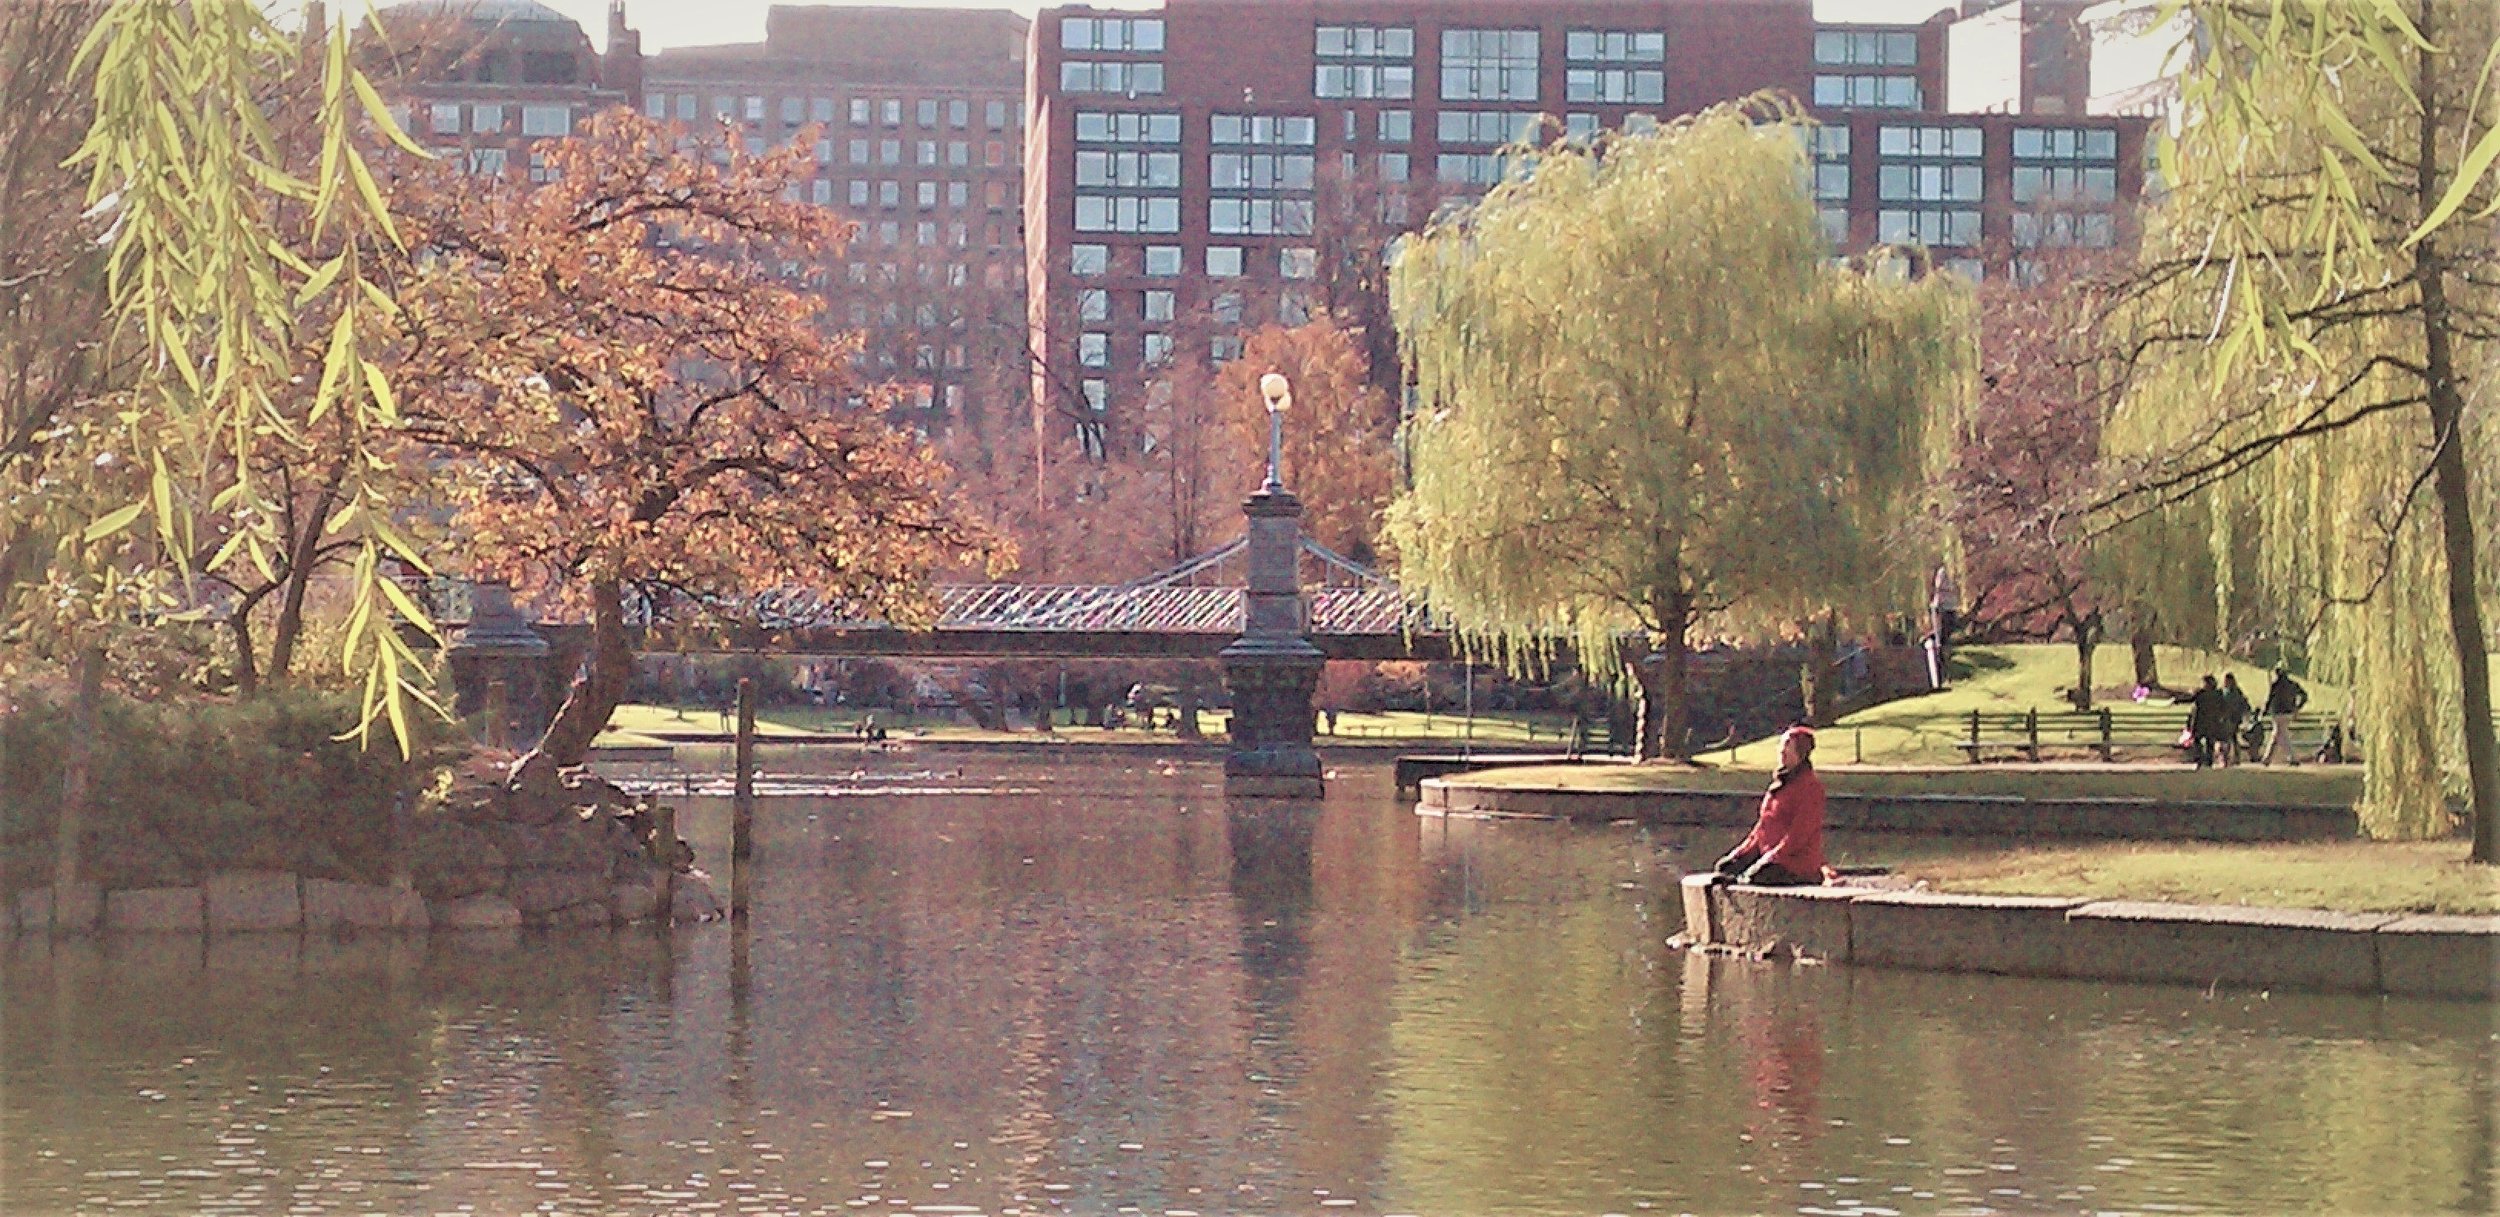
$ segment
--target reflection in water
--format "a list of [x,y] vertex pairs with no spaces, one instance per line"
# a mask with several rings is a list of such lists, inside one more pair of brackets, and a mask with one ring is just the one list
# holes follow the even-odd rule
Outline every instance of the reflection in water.
[[[0,982],[0,1212],[745,1212],[1413,1212],[2179,1210],[2488,1211],[2493,1203],[2491,1011],[2475,1006],[2224,994],[1752,964],[1673,954],[1676,861],[1715,844],[1629,830],[1417,821],[1366,771],[1318,807],[1225,802],[1212,768],[1097,760],[997,764],[988,787],[1035,794],[773,798],[761,816],[753,922],[675,931],[310,942],[281,937],[15,945]],[[687,821],[707,857],[726,845],[726,805],[707,801]]]

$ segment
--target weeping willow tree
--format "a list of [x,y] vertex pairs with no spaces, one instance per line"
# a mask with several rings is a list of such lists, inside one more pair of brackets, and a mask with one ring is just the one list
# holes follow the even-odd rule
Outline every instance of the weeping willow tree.
[[1391,308],[1420,398],[1409,432],[1412,482],[1387,513],[1403,581],[1449,617],[1471,646],[1515,669],[1539,665],[1558,641],[1587,669],[1639,697],[1641,758],[1685,756],[1687,648],[1696,637],[1762,635],[1821,613],[1868,614],[1898,603],[1911,572],[1889,567],[1884,541],[1909,512],[1943,449],[1941,411],[1964,400],[1971,358],[1968,293],[1952,278],[1859,273],[1834,266],[1807,193],[1801,119],[1762,106],[1713,108],[1650,133],[1522,152],[1523,166],[1476,205],[1410,240],[1391,274]]
[[[2208,53],[2189,76],[2187,126],[2163,157],[2173,191],[2149,225],[2137,290],[2120,315],[2129,389],[2110,422],[2111,452],[2129,457],[2126,492],[2111,504],[2143,542],[2161,543],[2162,521],[2203,531],[2215,574],[2207,617],[2227,633],[2232,623],[2268,619],[2310,638],[2314,673],[2350,683],[2369,766],[2361,815],[2375,835],[2432,836],[2451,827],[2450,794],[2471,799],[2477,860],[2500,859],[2500,753],[2494,752],[2488,633],[2500,591],[2492,470],[2500,468],[2500,431],[2490,393],[2500,354],[2500,258],[2489,222],[2500,188],[2487,171],[2495,144],[2494,11],[2486,0],[2286,6],[2262,21],[2221,5],[2189,4],[2208,32]],[[2174,585],[2173,600],[2208,593]]]

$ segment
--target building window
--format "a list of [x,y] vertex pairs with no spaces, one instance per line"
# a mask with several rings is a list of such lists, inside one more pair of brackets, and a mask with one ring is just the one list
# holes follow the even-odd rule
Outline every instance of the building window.
[[1240,324],[1243,313],[1243,296],[1240,292],[1229,291],[1216,295],[1210,305],[1210,314],[1213,321],[1220,325],[1235,326]]
[[900,184],[892,180],[878,182],[879,201],[880,207],[891,208],[899,206],[900,200]]
[[[1086,379],[1081,382],[1081,394],[1088,408],[1095,413],[1106,412],[1108,403],[1108,382],[1101,379]],[[1096,438],[1090,442],[1098,446],[1100,441]]]
[[1177,113],[1130,112],[1110,113],[1079,111],[1074,122],[1076,139],[1079,143],[1123,143],[1178,144],[1181,138],[1181,116]]
[[1068,93],[1097,93],[1132,96],[1161,94],[1164,90],[1164,69],[1162,64],[1152,62],[1102,61],[1062,61],[1060,89]]
[[1167,333],[1151,332],[1144,335],[1143,350],[1143,363],[1148,367],[1158,367],[1171,362],[1173,346],[1172,336]]
[[432,134],[445,135],[460,133],[462,124],[462,107],[455,103],[435,103],[429,107],[429,127]]
[[833,198],[833,182],[820,178],[811,182],[811,198],[816,205],[831,205]]
[[1818,65],[1839,66],[1915,67],[1919,61],[1917,41],[1915,33],[1899,31],[1858,31],[1825,29],[1817,32],[1814,45],[1815,61]]
[[915,105],[915,124],[924,128],[932,128],[938,125],[940,111],[939,102],[935,99],[919,99]]
[[1071,273],[1076,276],[1085,277],[1101,276],[1107,272],[1109,264],[1109,246],[1101,244],[1080,243],[1071,246]]
[[1945,247],[1974,247],[1980,243],[1981,215],[1977,209],[1941,208],[1887,209],[1878,211],[1878,241],[1892,244],[1916,244]]
[[1216,363],[1228,362],[1241,358],[1243,351],[1243,341],[1239,336],[1229,335],[1217,335],[1210,340],[1210,360]]
[[891,139],[879,141],[879,163],[886,165],[899,165],[902,160],[902,141]]
[[1408,153],[1378,153],[1378,174],[1380,181],[1388,183],[1404,183],[1411,178],[1411,159]]
[[1436,176],[1440,182],[1462,185],[1489,186],[1501,181],[1511,167],[1511,158],[1500,152],[1475,154],[1445,153],[1437,155]]
[[960,168],[970,166],[970,144],[966,141],[957,140],[947,142],[947,162],[950,167]]
[[969,198],[969,183],[958,181],[947,184],[947,206],[951,209],[962,209],[968,206]]
[[795,126],[803,122],[805,101],[802,97],[786,96],[781,99],[779,109],[780,121],[785,125]]
[[1307,236],[1313,232],[1313,205],[1308,199],[1219,198],[1209,200],[1209,232],[1226,235],[1274,235]]
[[2089,203],[2113,203],[2117,194],[2117,132],[2108,129],[2016,128],[2012,138],[2013,167],[2011,185],[2014,202],[2027,204],[2043,200]]
[[813,99],[811,106],[811,118],[814,123],[829,124],[836,119],[836,104],[833,98],[826,97],[818,97]]
[[1217,190],[1246,191],[1310,191],[1314,185],[1315,157],[1306,153],[1260,153],[1216,152],[1209,157],[1210,187]]
[[1566,34],[1566,97],[1568,101],[1603,104],[1663,104],[1664,96],[1665,35],[1658,31],[1576,30]]
[[1066,17],[1061,20],[1061,48],[1067,50],[1155,53],[1164,50],[1164,22],[1157,18],[1108,18]]
[[1109,319],[1109,294],[1105,289],[1089,288],[1078,292],[1079,320],[1087,322],[1101,322]]
[[1239,277],[1243,274],[1244,252],[1241,246],[1213,245],[1207,248],[1205,256],[1206,274],[1212,278],[1228,278]]
[[2014,246],[2026,249],[2046,247],[2077,247],[2103,249],[2112,247],[2116,240],[2116,226],[2113,216],[2096,213],[2055,213],[2040,215],[2017,211],[2012,217]]
[[948,124],[951,128],[962,129],[969,126],[969,103],[961,99],[954,99],[947,103]]
[[1154,289],[1143,292],[1142,319],[1148,322],[1171,322],[1175,317],[1176,295],[1174,291],[1166,289]]
[[1079,344],[1079,356],[1081,365],[1087,368],[1100,369],[1109,367],[1110,361],[1110,338],[1107,333],[1087,332],[1080,335]]
[[1845,202],[1851,195],[1849,164],[1851,132],[1846,126],[1819,126],[1808,129],[1808,149],[1814,165],[1814,196],[1818,201]]
[[1179,231],[1179,200],[1175,197],[1079,194],[1075,198],[1075,228],[1083,232],[1116,232],[1175,233]]
[[1279,250],[1279,273],[1281,278],[1289,280],[1307,280],[1315,277],[1317,265],[1316,249],[1308,247],[1287,247]]
[[1437,116],[1438,140],[1445,144],[1497,145],[1531,141],[1537,137],[1540,115],[1528,112],[1492,111],[1443,111]]
[[849,183],[848,192],[850,205],[854,207],[866,207],[869,202],[869,183],[864,180],[854,180]]
[[505,170],[507,162],[507,151],[502,148],[477,148],[468,151],[468,168],[471,173],[484,176],[500,176]]
[[916,195],[917,206],[924,210],[934,209],[937,205],[938,197],[938,183],[931,181],[917,182]]
[[870,141],[863,139],[853,139],[848,142],[848,163],[855,165],[864,165],[870,163]]
[[571,113],[569,107],[561,105],[523,105],[521,115],[522,135],[527,136],[563,136],[569,133],[571,126]]
[[1007,106],[1005,102],[993,100],[984,104],[984,122],[988,129],[995,131],[1002,130],[1006,127],[1007,115]]
[[1917,78],[1909,75],[1817,75],[1813,82],[1814,104],[1819,107],[1847,109],[1919,109],[1923,107],[1923,93]]
[[1180,275],[1182,265],[1182,248],[1176,245],[1150,245],[1145,247],[1143,259],[1144,274],[1150,277],[1168,277]]
[[872,122],[870,100],[863,98],[854,98],[849,101],[848,112],[849,123],[856,126],[867,126]]
[[1075,153],[1075,183],[1081,187],[1112,186],[1166,188],[1177,189],[1181,184],[1181,165],[1179,152],[1081,150]]
[[1414,36],[1411,27],[1319,26],[1315,33],[1315,95],[1323,99],[1411,99],[1414,95]]
[[1316,143],[1316,118],[1308,116],[1239,115],[1218,113],[1210,117],[1211,142],[1220,145],[1258,145],[1296,147],[1310,147]]
[[502,134],[505,124],[505,107],[501,104],[477,104],[472,107],[470,113],[470,131],[483,134]]
[[745,121],[754,122],[762,121],[765,114],[764,97],[750,95],[743,98],[742,116]]
[[1884,157],[1978,159],[1983,155],[1984,133],[1977,127],[1914,126],[1889,125],[1879,128],[1879,154]]
[[1446,100],[1510,100],[1533,101],[1538,98],[1539,33],[1534,30],[1449,29],[1443,32],[1441,42],[1441,99]]
[[1378,115],[1378,138],[1381,143],[1404,144],[1411,141],[1413,132],[1413,116],[1410,110],[1381,110]]

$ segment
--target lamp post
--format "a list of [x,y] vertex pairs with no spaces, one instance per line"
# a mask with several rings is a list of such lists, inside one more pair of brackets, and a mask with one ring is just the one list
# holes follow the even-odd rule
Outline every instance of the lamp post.
[[1288,379],[1272,372],[1260,377],[1259,391],[1272,423],[1265,483],[1244,502],[1247,530],[1247,569],[1242,634],[1220,653],[1234,707],[1225,767],[1227,791],[1230,795],[1315,800],[1323,793],[1322,768],[1312,747],[1313,695],[1325,657],[1308,637],[1308,607],[1298,580],[1302,505],[1281,481],[1282,419],[1292,400]]
[[1265,480],[1261,491],[1271,494],[1281,492],[1284,488],[1281,478],[1281,451],[1283,418],[1292,401],[1290,386],[1285,376],[1271,371],[1260,378],[1259,389],[1271,422],[1271,429]]

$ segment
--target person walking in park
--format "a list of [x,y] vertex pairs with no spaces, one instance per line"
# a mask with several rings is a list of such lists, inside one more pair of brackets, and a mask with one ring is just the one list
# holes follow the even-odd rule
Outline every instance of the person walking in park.
[[2276,667],[2266,697],[2264,710],[2269,722],[2268,738],[2261,763],[2271,766],[2280,758],[2288,765],[2298,766],[2297,754],[2291,746],[2291,736],[2295,717],[2306,707],[2308,696],[2305,688],[2292,678],[2285,667]]
[[1741,883],[1769,886],[1815,885],[1826,881],[1823,835],[1826,793],[1812,762],[1816,734],[1803,724],[1790,728],[1782,737],[1780,764],[1761,803],[1756,826],[1742,842],[1716,864],[1715,874]]
[[1943,687],[1943,668],[1961,619],[1958,585],[1948,565],[1939,564],[1933,577],[1930,606],[1933,625],[1935,680],[1936,687]]
[[2227,673],[2223,676],[2222,690],[2225,727],[2220,740],[2222,763],[2227,767],[2242,760],[2244,735],[2254,717],[2254,707],[2238,683],[2235,674]]
[[2190,706],[2186,733],[2193,761],[2198,768],[2209,768],[2216,762],[2218,743],[2228,731],[2223,693],[2212,674],[2206,674],[2198,688],[2184,699]]

